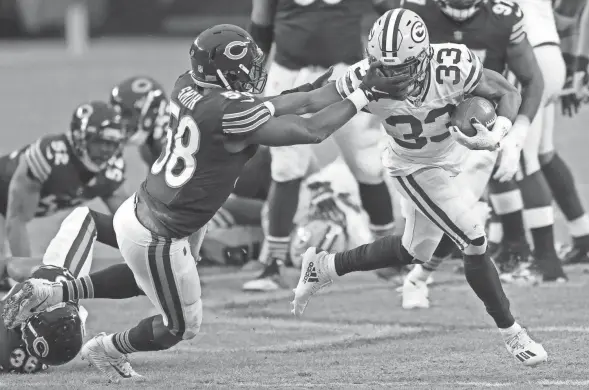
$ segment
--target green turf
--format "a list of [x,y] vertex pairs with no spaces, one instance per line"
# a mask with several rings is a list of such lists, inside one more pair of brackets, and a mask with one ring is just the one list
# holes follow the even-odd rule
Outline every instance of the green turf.
[[[482,306],[460,276],[452,274],[453,263],[444,265],[431,290],[432,308],[426,311],[403,311],[394,285],[384,283],[371,274],[348,277],[311,301],[304,319],[296,321],[289,313],[289,292],[257,295],[240,293],[240,286],[250,275],[213,269],[203,269],[205,313],[202,330],[197,338],[165,352],[132,356],[135,369],[149,378],[147,383],[122,385],[124,389],[268,388],[375,389],[455,389],[494,388],[519,389],[560,388],[589,388],[586,367],[589,359],[586,352],[589,332],[586,298],[588,278],[579,267],[570,269],[571,282],[563,286],[544,286],[533,288],[507,287],[515,314],[546,347],[549,353],[549,364],[536,369],[525,369],[510,357]],[[106,98],[112,83],[131,74],[144,73],[161,80],[170,88],[176,76],[188,65],[187,50],[191,40],[139,40],[99,41],[86,58],[69,60],[58,43],[0,44],[0,115],[4,137],[0,150],[7,153],[45,133],[63,131],[68,125],[72,109],[82,99]],[[108,387],[95,372],[77,359],[67,366],[52,368],[49,372],[33,376],[6,375],[0,376],[0,389],[99,389]],[[88,334],[125,329],[153,311],[145,297],[116,302],[103,300],[82,303],[90,310]],[[584,196],[589,195],[589,182],[583,168],[589,136],[582,124],[589,116],[586,112],[574,119],[558,119],[556,143],[576,174],[578,186]],[[31,230],[36,253],[41,253],[63,215],[34,222]],[[145,171],[134,151],[130,149],[128,190],[134,190]],[[98,258],[117,254],[100,246]],[[294,286],[296,273],[291,271],[288,276]],[[96,261],[97,269],[107,265],[107,261]]]

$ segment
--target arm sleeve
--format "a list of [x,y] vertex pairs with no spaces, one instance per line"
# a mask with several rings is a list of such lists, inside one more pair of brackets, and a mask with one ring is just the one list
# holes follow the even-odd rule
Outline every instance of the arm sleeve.
[[463,46],[466,53],[465,59],[461,60],[461,78],[464,82],[463,86],[464,94],[468,94],[472,92],[478,85],[482,77],[483,73],[483,65],[480,59],[469,49]]
[[263,102],[254,97],[244,96],[239,99],[230,100],[228,105],[225,107],[222,118],[222,130],[224,134],[231,135],[244,135],[255,131],[273,116],[273,106],[268,102]]
[[24,152],[24,158],[28,165],[29,169],[29,174],[32,178],[37,180],[41,183],[45,182],[49,177],[52,171],[52,161],[53,153],[50,149],[50,145],[42,138],[41,138],[30,145]]

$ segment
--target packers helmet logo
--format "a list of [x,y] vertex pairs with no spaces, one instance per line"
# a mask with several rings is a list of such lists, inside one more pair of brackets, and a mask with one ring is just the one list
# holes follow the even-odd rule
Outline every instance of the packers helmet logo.
[[153,83],[149,80],[145,78],[138,78],[133,81],[131,85],[131,90],[135,93],[139,94],[143,94],[149,92],[153,87]]
[[368,40],[369,42],[372,41],[373,37],[374,37],[376,28],[375,29],[376,25],[374,25],[370,31],[368,36]]
[[422,21],[417,21],[417,22],[413,24],[411,31],[411,37],[414,42],[419,43],[424,41],[427,35],[427,32],[425,26]]
[[234,60],[238,60],[244,58],[248,51],[248,42],[238,41],[233,41],[226,45],[224,52],[224,55],[230,59]]
[[47,342],[44,337],[37,337],[33,342],[32,348],[37,357],[44,358],[48,356],[49,350],[49,346]]

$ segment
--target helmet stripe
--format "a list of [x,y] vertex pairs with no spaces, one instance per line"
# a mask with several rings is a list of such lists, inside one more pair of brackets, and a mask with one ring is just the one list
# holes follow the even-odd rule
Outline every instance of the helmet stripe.
[[392,51],[396,52],[398,50],[399,44],[401,42],[398,42],[399,38],[399,27],[402,17],[402,16],[405,11],[405,9],[399,9],[399,11],[397,17],[395,21],[394,26],[392,33],[393,34],[392,47]]
[[390,21],[392,17],[392,16],[399,10],[395,9],[391,11],[390,10],[385,20],[383,30],[382,28],[380,45],[382,52],[382,56],[385,57],[388,49],[387,44],[390,41],[389,36],[389,29],[388,29]]

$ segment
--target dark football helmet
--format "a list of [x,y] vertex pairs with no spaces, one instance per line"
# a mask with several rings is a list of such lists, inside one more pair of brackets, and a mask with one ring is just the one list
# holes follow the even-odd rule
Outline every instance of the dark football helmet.
[[168,121],[168,115],[167,111],[168,99],[161,84],[155,80],[147,76],[136,76],[124,80],[112,89],[110,97],[110,102],[120,113],[123,125],[126,131],[130,142],[137,144],[143,144],[149,135],[158,132],[156,139],[160,138]]
[[108,160],[117,154],[121,151],[125,141],[126,135],[121,123],[121,118],[117,111],[107,103],[99,101],[94,101],[80,105],[76,108],[73,114],[68,135],[72,146],[76,155],[89,171],[95,172],[99,171],[107,164]]
[[267,74],[264,69],[264,54],[247,31],[237,26],[228,24],[222,24],[210,28],[202,32],[194,41],[190,49],[190,56],[192,68],[192,77],[197,85],[204,88],[224,88],[241,92],[261,93],[266,85]]
[[60,303],[49,308],[30,317],[22,326],[21,330],[26,349],[29,355],[50,366],[62,365],[74,359],[82,348],[84,333],[84,326],[77,304],[70,302],[65,303]]
[[452,19],[461,22],[466,20],[472,17],[479,9],[482,4],[488,0],[434,0],[439,6],[442,12]]
[[9,372],[18,373],[35,373],[47,368],[37,357],[31,355],[27,350],[26,344],[22,338],[21,328],[9,329],[6,328],[3,321],[0,321],[0,373],[5,373]]

